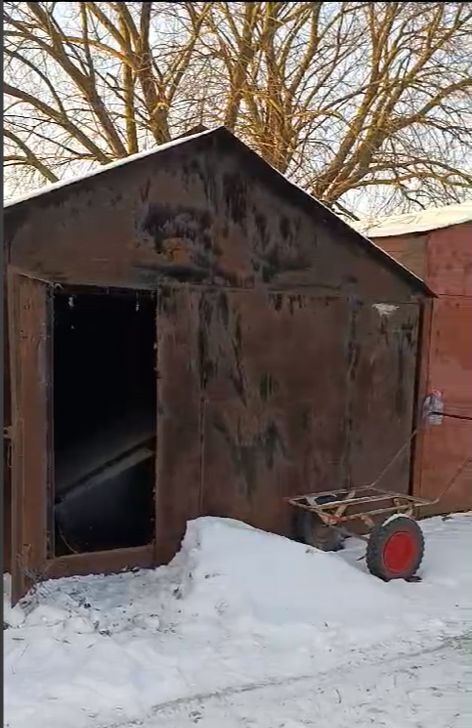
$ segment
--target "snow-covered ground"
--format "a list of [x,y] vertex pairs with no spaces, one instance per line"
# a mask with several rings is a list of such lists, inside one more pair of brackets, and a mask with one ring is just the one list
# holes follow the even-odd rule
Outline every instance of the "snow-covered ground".
[[200,728],[276,728],[378,726],[397,728],[461,728],[472,724],[472,514],[423,521],[427,549],[418,583],[382,582],[366,573],[362,542],[350,540],[345,551],[331,555],[230,520],[203,518],[189,523],[181,551],[167,568],[101,577],[78,577],[44,583],[13,611],[5,604],[5,725],[9,728],[96,728],[185,728],[199,724]]

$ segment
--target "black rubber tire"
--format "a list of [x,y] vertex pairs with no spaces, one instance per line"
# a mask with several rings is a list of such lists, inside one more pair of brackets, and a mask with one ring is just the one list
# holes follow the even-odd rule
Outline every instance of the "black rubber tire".
[[[298,532],[300,540],[304,543],[323,551],[330,552],[340,551],[344,546],[344,538],[336,529],[325,525],[315,513],[308,511],[299,511]],[[326,503],[336,499],[335,495],[320,497],[320,502]]]
[[[405,515],[400,515],[395,518],[377,526],[372,531],[367,545],[366,558],[367,566],[371,574],[385,581],[396,579],[408,579],[414,576],[422,561],[424,554],[424,537],[421,528],[415,520]],[[414,541],[415,553],[408,567],[399,572],[390,570],[384,560],[384,550],[388,540],[394,535],[406,531]]]

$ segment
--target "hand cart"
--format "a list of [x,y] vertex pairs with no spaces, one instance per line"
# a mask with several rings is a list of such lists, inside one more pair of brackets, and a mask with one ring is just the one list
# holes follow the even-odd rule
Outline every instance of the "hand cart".
[[[287,498],[287,502],[296,508],[301,516],[301,540],[322,549],[331,551],[340,548],[340,537],[353,536],[367,541],[366,560],[369,571],[374,575],[386,581],[398,578],[413,580],[424,554],[424,539],[422,531],[415,519],[416,512],[439,502],[453,486],[457,479],[472,461],[472,457],[467,457],[455,472],[437,499],[427,500],[406,494],[382,490],[377,487],[378,483],[419,432],[417,428],[372,484],[364,486],[313,493]],[[348,526],[359,519],[367,528],[369,535],[360,535],[351,531]],[[382,516],[388,516],[383,522],[377,523]]]

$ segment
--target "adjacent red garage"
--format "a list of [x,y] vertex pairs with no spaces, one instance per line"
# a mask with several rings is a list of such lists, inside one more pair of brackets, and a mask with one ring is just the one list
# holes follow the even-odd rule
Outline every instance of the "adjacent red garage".
[[[429,427],[416,450],[414,489],[419,496],[435,499],[467,457],[472,457],[472,202],[422,211],[424,212],[387,218],[370,225],[365,233],[383,249],[425,280],[438,296],[431,304],[431,319],[429,325],[429,333],[424,340],[422,356],[427,392],[437,391],[441,393],[445,416],[440,425]],[[434,508],[436,513],[472,508],[472,463],[463,470],[446,498]]]

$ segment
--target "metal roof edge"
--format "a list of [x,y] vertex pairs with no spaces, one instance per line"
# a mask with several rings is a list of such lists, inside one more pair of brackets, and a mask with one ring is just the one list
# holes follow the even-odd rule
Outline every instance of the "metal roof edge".
[[432,206],[422,210],[377,218],[362,220],[356,225],[357,229],[374,238],[399,237],[407,235],[422,234],[438,230],[465,224],[472,222],[472,198],[459,203],[454,203],[447,205]]
[[291,188],[294,193],[307,204],[322,210],[328,216],[335,219],[340,226],[354,236],[355,240],[371,254],[389,266],[404,279],[430,297],[436,298],[437,294],[427,285],[425,281],[403,265],[370,239],[357,230],[336,213],[297,184],[293,182],[259,155],[241,140],[224,127],[218,128],[230,137],[255,159],[258,165],[262,165],[276,176],[281,183]]
[[108,164],[99,166],[93,169],[89,172],[74,178],[64,180],[38,188],[27,194],[4,202],[3,208],[6,211],[23,204],[40,198],[95,177],[125,166],[135,161],[148,158],[173,148],[184,145],[196,139],[212,135],[225,128],[220,126],[187,136],[181,136],[163,144],[114,161]]

